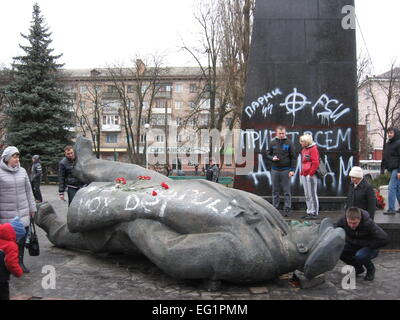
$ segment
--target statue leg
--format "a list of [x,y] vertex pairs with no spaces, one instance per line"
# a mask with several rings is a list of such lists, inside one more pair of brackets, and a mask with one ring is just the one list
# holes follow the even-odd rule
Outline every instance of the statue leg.
[[127,227],[130,223],[122,223],[102,229],[98,229],[91,231],[72,233],[69,230],[67,224],[58,217],[53,208],[47,201],[40,206],[35,218],[35,223],[44,230],[46,231],[48,239],[57,247],[64,247],[85,250],[89,250],[95,252],[115,252],[135,255],[140,252],[127,235]]
[[217,232],[190,234],[180,234],[160,222],[149,219],[138,219],[129,223],[128,231],[129,235],[141,252],[166,273],[175,278],[188,279],[201,279],[224,280],[235,282],[250,282],[272,278],[277,275],[272,259],[259,249],[257,243],[250,241],[245,244],[236,236],[228,232]]
[[35,216],[35,223],[44,230],[47,234],[47,236],[51,243],[58,247],[67,247],[88,250],[87,243],[81,233],[70,233],[68,229],[67,224],[58,217],[53,208],[48,202],[44,202],[43,204],[39,206],[38,210]]

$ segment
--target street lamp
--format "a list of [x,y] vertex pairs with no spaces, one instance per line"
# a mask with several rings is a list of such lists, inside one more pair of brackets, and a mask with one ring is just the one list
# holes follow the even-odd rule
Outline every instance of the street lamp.
[[148,169],[148,159],[147,142],[147,134],[150,129],[150,124],[146,123],[145,125],[144,123],[145,135],[145,144],[146,160],[146,169]]

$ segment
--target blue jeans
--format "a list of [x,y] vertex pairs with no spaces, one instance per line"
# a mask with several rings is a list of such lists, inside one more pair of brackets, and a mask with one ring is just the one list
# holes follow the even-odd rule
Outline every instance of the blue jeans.
[[68,206],[70,205],[75,195],[80,188],[75,188],[69,187],[67,188],[68,198]]
[[351,249],[347,246],[345,246],[344,250],[340,258],[342,261],[349,265],[353,265],[355,268],[359,268],[364,265],[367,269],[368,270],[369,270],[374,267],[371,261],[371,260],[377,257],[379,252],[379,250],[377,249],[373,249],[366,247],[356,250]]
[[397,177],[398,170],[396,169],[391,171],[391,177],[389,182],[388,191],[388,200],[389,210],[395,210],[395,207],[396,197],[398,202],[400,205],[400,181]]

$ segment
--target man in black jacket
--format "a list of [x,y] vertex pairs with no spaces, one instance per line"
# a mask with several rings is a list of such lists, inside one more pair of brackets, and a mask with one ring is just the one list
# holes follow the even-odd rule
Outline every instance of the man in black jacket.
[[290,216],[291,206],[291,178],[294,174],[296,159],[295,151],[293,143],[286,137],[286,129],[282,126],[278,126],[276,129],[276,137],[271,141],[270,146],[267,152],[267,159],[272,162],[271,168],[272,190],[272,203],[275,208],[279,209],[280,197],[280,189],[283,188],[284,198],[284,216]]
[[84,185],[78,178],[74,176],[73,170],[77,160],[75,156],[74,150],[72,146],[69,145],[64,148],[65,156],[59,163],[59,196],[61,200],[64,200],[64,193],[67,188],[68,196],[68,206],[71,203],[77,191]]
[[369,214],[371,219],[374,220],[374,218],[376,207],[376,196],[372,186],[363,178],[363,172],[361,168],[357,166],[353,166],[349,174],[351,179],[351,183],[349,187],[346,204],[346,208],[357,207],[367,211]]
[[[395,128],[389,128],[387,132],[389,140],[385,145],[382,163],[383,169],[387,169],[391,176],[389,183],[388,190],[388,205],[389,207],[387,212],[384,212],[384,214],[396,214],[395,207],[396,197],[399,204],[400,204],[400,131]],[[397,212],[400,213],[400,210]]]
[[340,259],[347,264],[355,267],[356,275],[360,275],[365,271],[364,267],[366,268],[367,272],[364,278],[367,281],[371,281],[374,279],[375,271],[375,267],[371,260],[377,257],[380,248],[384,246],[389,242],[389,238],[387,234],[369,217],[369,213],[364,210],[354,207],[352,207],[347,209],[345,216],[340,219],[335,225],[337,227],[341,227],[345,230],[346,236],[346,242]]
[[32,158],[31,178],[31,182],[33,194],[37,203],[38,201],[39,203],[43,202],[43,200],[40,189],[40,185],[42,173],[42,169],[39,157],[39,155],[34,155]]

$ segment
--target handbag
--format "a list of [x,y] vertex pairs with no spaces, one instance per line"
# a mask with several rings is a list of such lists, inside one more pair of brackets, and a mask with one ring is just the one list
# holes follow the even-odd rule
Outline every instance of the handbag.
[[318,177],[322,179],[326,176],[328,172],[324,162],[323,162],[321,158],[319,160],[319,166],[316,172]]
[[32,217],[30,217],[30,224],[28,234],[28,240],[26,244],[26,249],[27,247],[30,256],[39,256],[40,254],[40,250],[39,243],[35,227],[35,224]]

